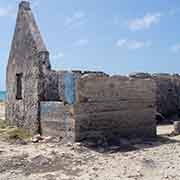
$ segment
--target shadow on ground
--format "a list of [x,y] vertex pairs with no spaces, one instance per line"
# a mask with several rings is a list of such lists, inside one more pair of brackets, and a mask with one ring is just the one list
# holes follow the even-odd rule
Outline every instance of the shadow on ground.
[[172,136],[168,134],[166,135],[159,135],[155,138],[146,139],[134,138],[128,138],[130,139],[125,138],[121,138],[117,140],[103,141],[99,142],[91,141],[83,141],[81,145],[91,150],[101,153],[110,153],[125,152],[134,151],[144,149],[151,148],[159,146],[166,144],[170,144],[179,143],[180,145],[180,140],[176,140],[169,137],[170,136]]

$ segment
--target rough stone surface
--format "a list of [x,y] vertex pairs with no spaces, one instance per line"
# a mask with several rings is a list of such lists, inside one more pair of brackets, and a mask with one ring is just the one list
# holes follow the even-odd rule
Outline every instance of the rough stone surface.
[[71,107],[67,105],[63,105],[65,104],[61,102],[53,102],[47,101],[49,102],[41,102],[41,121],[42,135],[47,136],[57,136],[61,138],[63,138],[67,137],[69,140],[74,141],[75,122],[70,111]]
[[175,121],[174,124],[174,134],[179,135],[180,133],[180,121]]
[[[27,2],[22,2],[19,6],[19,11],[17,17],[16,27],[9,57],[7,69],[7,78],[6,82],[7,86],[7,93],[6,114],[6,118],[9,123],[16,126],[25,128],[29,130],[30,132],[34,133],[38,131],[39,127],[39,95],[41,87],[40,88],[41,64],[45,63],[43,58],[44,54],[48,53],[40,34],[29,6]],[[22,99],[16,99],[17,87],[16,75],[22,73]]]
[[155,80],[157,88],[157,98],[157,111],[167,118],[175,115],[179,115],[180,111],[180,77],[176,76],[167,75],[161,76],[163,75],[156,75],[158,76],[153,76],[154,81]]
[[156,101],[157,111],[160,115],[164,117],[164,121],[165,120],[174,116],[179,116],[180,114],[180,76],[177,74],[173,74],[173,75],[166,73],[161,73],[151,74],[153,75],[146,73],[134,73],[129,75],[130,77],[144,79],[142,78],[147,78],[152,79],[155,81],[156,85]]
[[155,102],[155,97],[156,87],[154,81],[150,79],[130,79],[119,76],[115,77],[86,76],[81,78],[77,80],[76,89],[76,102],[74,110],[75,114],[76,126],[76,139],[82,139],[94,136],[108,137],[129,136],[138,136],[151,137],[156,135],[156,128],[155,113],[156,109]]

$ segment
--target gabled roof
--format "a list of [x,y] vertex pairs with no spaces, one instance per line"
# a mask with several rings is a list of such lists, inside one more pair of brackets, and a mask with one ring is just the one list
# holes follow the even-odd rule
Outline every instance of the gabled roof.
[[25,22],[23,23],[27,23],[29,31],[31,34],[34,41],[36,45],[36,47],[39,52],[44,51],[48,51],[44,43],[38,27],[37,25],[34,17],[30,7],[30,3],[27,1],[22,1],[21,3],[20,1],[18,15],[19,16],[21,17],[17,18],[16,26],[18,23],[19,25],[18,20],[21,21],[21,20]]
[[[31,48],[35,49],[37,53],[45,53],[49,54],[49,53],[43,41],[41,34],[37,25],[34,17],[30,7],[30,3],[27,1],[21,1],[19,5],[19,7],[17,15],[15,31],[14,33],[12,42],[9,56],[8,65],[16,62],[21,63],[25,63],[26,57],[26,53],[24,52],[28,49],[26,48]],[[51,63],[49,62],[48,62],[49,64]]]

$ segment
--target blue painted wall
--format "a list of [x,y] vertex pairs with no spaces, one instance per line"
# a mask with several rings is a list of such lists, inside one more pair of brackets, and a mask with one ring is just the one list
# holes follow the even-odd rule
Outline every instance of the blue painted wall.
[[42,102],[41,105],[41,113],[49,113],[54,112],[54,108],[56,107],[56,103],[50,102]]
[[64,77],[64,97],[66,102],[71,105],[74,104],[75,100],[75,77],[74,79],[73,73],[69,72],[65,72]]

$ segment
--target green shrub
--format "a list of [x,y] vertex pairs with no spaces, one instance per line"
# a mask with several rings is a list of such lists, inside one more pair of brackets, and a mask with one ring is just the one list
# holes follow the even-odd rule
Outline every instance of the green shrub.
[[0,119],[0,129],[6,129],[7,127],[7,125],[5,121]]
[[29,139],[31,137],[30,132],[29,134],[26,130],[18,128],[11,128],[13,129],[9,129],[7,132],[9,140],[10,139]]

